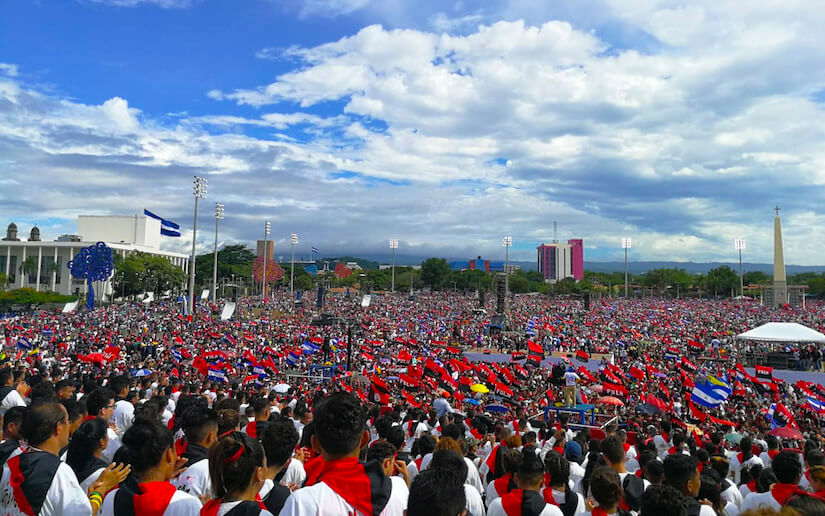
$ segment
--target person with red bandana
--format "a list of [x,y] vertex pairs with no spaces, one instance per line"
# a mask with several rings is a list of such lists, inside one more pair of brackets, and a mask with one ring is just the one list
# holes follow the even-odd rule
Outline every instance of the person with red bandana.
[[177,489],[169,481],[180,473],[181,467],[186,461],[178,458],[171,431],[158,421],[136,418],[133,424],[123,435],[122,445],[117,454],[118,462],[125,462],[131,465],[132,470],[131,475],[121,482],[119,488],[110,491],[105,497],[100,512],[100,516],[199,516],[202,504],[198,498]]
[[493,501],[488,507],[487,516],[564,516],[558,506],[545,502],[540,492],[544,482],[545,468],[541,458],[532,451],[528,451],[523,456],[521,464],[515,476],[518,488]]
[[772,469],[778,481],[766,493],[751,493],[746,496],[742,505],[741,512],[763,508],[773,509],[779,511],[787,499],[793,495],[802,492],[798,485],[802,475],[802,468],[797,453],[790,451],[782,451],[772,459]]
[[505,495],[511,491],[518,488],[515,479],[516,474],[521,464],[523,456],[522,452],[516,449],[507,448],[500,451],[502,458],[501,462],[504,474],[487,485],[486,494],[486,502],[488,506],[495,500],[500,497]]
[[583,496],[571,489],[570,476],[570,465],[566,458],[552,450],[543,458],[547,472],[546,484],[542,491],[543,498],[548,503],[559,506],[565,516],[578,516],[587,510]]
[[762,461],[764,467],[770,467],[773,458],[781,451],[780,446],[780,442],[776,437],[771,435],[766,435],[765,439],[768,449],[760,454],[760,458]]
[[252,403],[254,414],[254,420],[248,423],[242,430],[246,435],[256,438],[264,432],[271,414],[271,405],[267,397],[262,397],[254,400]]
[[257,495],[264,483],[266,472],[266,461],[263,448],[257,439],[252,438],[240,432],[234,432],[222,438],[209,449],[209,471],[212,488],[216,497],[205,504],[201,510],[201,516],[272,516],[271,512],[262,507],[262,503],[256,500]]
[[394,482],[386,476],[382,465],[376,461],[364,463],[359,461],[360,450],[370,442],[370,434],[366,427],[367,414],[359,400],[351,394],[336,393],[322,399],[314,409],[315,434],[311,438],[312,448],[321,455],[323,463],[317,472],[308,473],[305,487],[294,492],[287,500],[281,512],[281,516],[337,516],[343,514],[363,516],[402,516],[406,508],[408,490],[394,489]]

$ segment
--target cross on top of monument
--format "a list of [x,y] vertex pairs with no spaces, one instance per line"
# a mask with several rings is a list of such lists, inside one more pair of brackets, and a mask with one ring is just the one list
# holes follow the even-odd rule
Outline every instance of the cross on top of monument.
[[776,216],[780,216],[779,215],[780,210],[781,210],[779,206],[777,205],[774,209],[776,213]]

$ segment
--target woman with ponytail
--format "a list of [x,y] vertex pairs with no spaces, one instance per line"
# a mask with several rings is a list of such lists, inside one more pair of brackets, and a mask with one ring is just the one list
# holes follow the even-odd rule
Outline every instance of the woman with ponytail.
[[256,501],[256,496],[262,487],[266,478],[266,461],[263,448],[259,441],[240,432],[233,432],[217,441],[209,450],[209,473],[213,492],[216,498],[208,502],[201,510],[201,516],[273,516],[271,512],[263,508],[260,502]]
[[102,418],[94,418],[83,422],[75,432],[68,447],[66,462],[75,473],[82,489],[86,491],[100,476],[108,464],[101,456],[108,444],[108,424]]
[[198,498],[177,489],[168,481],[180,473],[185,460],[180,460],[175,450],[172,432],[159,421],[139,418],[122,436],[122,445],[115,456],[115,461],[131,464],[131,474],[120,484],[119,488],[109,492],[103,503],[100,515],[105,516],[198,516],[202,505]]

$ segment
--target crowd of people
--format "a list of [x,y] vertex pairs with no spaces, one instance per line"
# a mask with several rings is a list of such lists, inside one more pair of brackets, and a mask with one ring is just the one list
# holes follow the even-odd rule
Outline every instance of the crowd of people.
[[[0,320],[5,345],[0,360],[0,415],[2,419],[0,514],[269,515],[502,515],[605,516],[613,514],[731,516],[755,514],[825,515],[825,468],[821,416],[825,411],[825,387],[812,381],[785,382],[764,371],[752,375],[737,361],[753,348],[732,337],[767,320],[797,321],[821,331],[825,305],[770,310],[752,302],[602,298],[586,311],[580,301],[525,295],[509,299],[509,328],[497,332],[475,298],[454,293],[422,293],[413,298],[400,295],[374,296],[368,307],[355,297],[328,295],[321,314],[307,295],[304,307],[283,296],[238,299],[234,318],[220,321],[221,304],[203,304],[189,317],[176,304],[115,304],[88,312],[24,314]],[[691,397],[695,385],[724,385],[725,398],[712,406]],[[595,406],[599,420],[584,427],[566,405]],[[821,357],[819,348],[802,344],[786,351]],[[820,369],[809,359],[805,369]]]

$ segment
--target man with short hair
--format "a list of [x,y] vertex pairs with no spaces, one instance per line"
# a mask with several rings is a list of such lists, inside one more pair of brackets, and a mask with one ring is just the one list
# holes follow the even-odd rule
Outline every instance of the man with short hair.
[[280,514],[284,516],[319,516],[347,514],[393,516],[402,516],[407,504],[407,490],[402,478],[396,477],[388,478],[385,474],[382,465],[375,461],[363,463],[358,460],[361,449],[370,442],[370,434],[366,427],[366,411],[355,396],[345,393],[336,393],[322,399],[315,407],[314,418],[315,433],[311,438],[312,448],[321,454],[323,464],[315,474],[308,475],[306,486],[292,493]]
[[86,398],[86,405],[88,414],[83,421],[98,417],[109,423],[111,423],[107,431],[108,443],[102,454],[102,458],[107,462],[111,462],[115,453],[121,444],[117,433],[112,426],[114,425],[111,421],[115,404],[114,400],[115,396],[114,392],[109,389],[101,389],[93,390]]
[[771,467],[779,482],[772,486],[770,490],[764,493],[749,493],[744,499],[741,509],[741,513],[751,510],[757,511],[764,508],[780,511],[786,500],[795,494],[804,493],[798,485],[802,475],[802,467],[797,453],[788,450],[779,452],[773,459]]
[[0,370],[0,418],[10,408],[16,406],[26,407],[25,396],[28,391],[28,385],[25,380],[25,374],[22,370],[15,372],[9,367]]
[[92,515],[92,509],[89,499],[81,487],[73,470],[58,458],[59,451],[69,443],[69,424],[66,409],[58,403],[46,402],[26,409],[20,428],[21,436],[30,444],[28,451],[9,459],[4,467],[0,487],[0,514],[36,514],[40,516],[63,515]]
[[125,431],[132,425],[134,418],[134,405],[127,399],[129,394],[130,380],[125,376],[116,376],[111,379],[110,388],[115,394],[115,406],[112,418],[116,426],[118,436],[122,436]]
[[0,444],[0,466],[4,465],[9,459],[22,453],[19,443],[20,435],[20,427],[26,407],[12,407],[6,411],[3,420],[3,440]]
[[[264,485],[259,493],[264,504],[269,511],[274,514],[279,514],[291,492],[288,486],[292,482],[300,487],[307,476],[300,461],[292,459],[293,452],[298,442],[298,433],[290,419],[286,418],[277,418],[269,423],[259,439],[264,449],[267,467]],[[303,474],[303,479],[286,482],[284,480],[289,468],[294,463],[300,466],[300,470]]]
[[638,511],[641,503],[641,497],[645,489],[650,485],[649,481],[638,477],[628,472],[625,465],[626,455],[621,438],[617,435],[613,435],[603,440],[601,444],[601,451],[607,465],[618,473],[624,493],[622,501],[626,505],[625,510]]
[[268,399],[264,397],[253,400],[252,406],[254,413],[254,420],[250,422],[242,429],[243,433],[256,438],[264,432],[271,414],[271,407]]
[[523,454],[523,458],[515,477],[518,488],[513,490],[492,502],[488,507],[487,516],[563,516],[561,509],[557,506],[546,502],[540,493],[541,488],[544,481],[545,468],[541,458],[531,451]]
[[669,485],[663,484],[661,485],[655,485],[646,490],[642,497],[640,516],[657,516],[661,515],[676,516],[688,516],[683,499],[684,495],[680,491]]
[[465,508],[466,502],[464,488],[459,484],[449,482],[449,472],[427,470],[416,476],[411,485],[406,516],[463,516],[468,513]]
[[75,385],[73,381],[69,379],[63,379],[58,382],[55,386],[55,390],[59,401],[66,400],[75,400]]
[[218,418],[216,412],[202,405],[193,405],[185,410],[181,417],[180,424],[185,436],[185,441],[180,457],[187,459],[186,468],[177,478],[172,481],[179,489],[196,497],[211,497],[208,452],[209,448],[217,441],[218,429]]
[[701,504],[696,500],[701,484],[701,479],[696,458],[682,453],[678,453],[666,456],[663,465],[665,479],[664,483],[675,488],[685,496],[686,500],[688,516],[715,516],[716,513],[710,505]]

